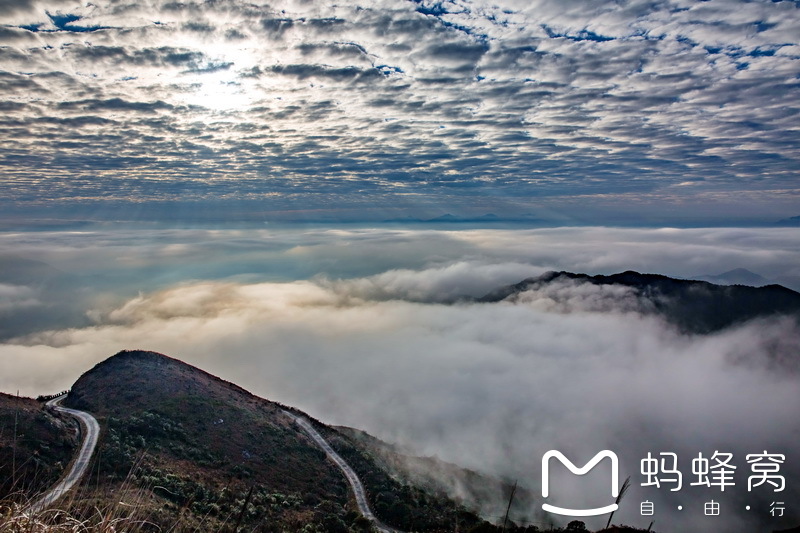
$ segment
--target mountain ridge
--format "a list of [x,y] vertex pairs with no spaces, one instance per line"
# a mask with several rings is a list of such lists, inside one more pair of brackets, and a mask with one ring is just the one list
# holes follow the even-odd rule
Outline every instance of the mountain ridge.
[[738,285],[717,285],[706,281],[678,279],[659,274],[644,274],[631,270],[611,275],[592,275],[562,271],[549,271],[537,277],[527,278],[517,283],[496,289],[477,299],[478,302],[491,303],[518,297],[523,293],[540,291],[555,284],[589,284],[600,287],[616,285],[630,288],[636,296],[648,303],[638,310],[644,314],[659,315],[685,333],[703,334],[717,331],[755,319],[779,315],[788,315],[800,320],[800,293],[781,285],[773,284],[757,287]]
[[[415,526],[425,531],[445,531],[457,520],[466,530],[482,522],[479,517],[442,495],[434,495],[398,481],[380,468],[366,451],[352,442],[347,436],[296,409],[257,396],[232,383],[175,358],[143,350],[125,350],[94,366],[77,380],[64,405],[94,413],[103,428],[94,487],[98,493],[118,487],[132,476],[140,488],[151,491],[153,522],[166,526],[179,515],[187,528],[214,529],[222,526],[227,518],[242,513],[241,524],[260,532],[268,522],[289,530],[299,530],[298,524],[316,524],[324,531],[359,531],[368,526],[359,514],[345,478],[320,447],[302,431],[285,411],[304,417],[355,470],[367,490],[370,506],[381,521],[401,530]],[[250,503],[241,510],[249,493]]]

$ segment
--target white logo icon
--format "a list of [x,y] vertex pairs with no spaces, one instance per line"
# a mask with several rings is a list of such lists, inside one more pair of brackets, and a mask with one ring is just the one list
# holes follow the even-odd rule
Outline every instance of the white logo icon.
[[[560,461],[572,473],[578,475],[585,475],[603,459],[607,457],[611,460],[612,468],[612,485],[611,494],[615,499],[619,494],[619,487],[618,458],[615,453],[609,450],[604,450],[598,453],[581,468],[577,467],[558,450],[550,450],[542,457],[542,497],[547,498],[549,494],[549,460],[554,457]],[[542,509],[548,512],[561,515],[586,517],[605,514],[616,511],[619,506],[615,503],[604,507],[592,509],[570,509],[558,507],[544,503]]]

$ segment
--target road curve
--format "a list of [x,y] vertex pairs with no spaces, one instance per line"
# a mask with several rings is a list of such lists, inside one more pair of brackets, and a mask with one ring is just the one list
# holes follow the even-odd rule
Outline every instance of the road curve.
[[27,508],[27,512],[34,513],[45,509],[51,505],[74,486],[85,474],[98,440],[100,428],[96,419],[90,413],[60,406],[60,402],[68,396],[65,394],[49,400],[46,404],[59,412],[64,413],[81,421],[84,435],[82,446],[72,465],[70,472],[48,491]]
[[365,490],[362,483],[353,469],[330,445],[313,427],[306,419],[302,417],[285,410],[282,411],[302,428],[325,452],[330,459],[340,468],[345,475],[354,493],[357,505],[362,515],[373,523],[378,530],[383,533],[402,533],[397,530],[388,527],[380,522],[370,509]]

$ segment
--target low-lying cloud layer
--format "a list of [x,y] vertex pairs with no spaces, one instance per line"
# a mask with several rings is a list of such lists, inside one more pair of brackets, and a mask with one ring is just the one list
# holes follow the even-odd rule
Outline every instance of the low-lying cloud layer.
[[[64,388],[94,363],[125,347],[151,349],[175,356],[235,382],[264,397],[294,405],[327,422],[355,426],[417,451],[519,482],[538,492],[543,452],[556,447],[581,465],[602,448],[614,450],[622,459],[622,476],[631,475],[634,486],[615,520],[647,527],[638,512],[639,501],[655,501],[659,531],[750,531],[769,522],[766,508],[778,497],[764,487],[747,493],[747,453],[785,453],[787,488],[780,500],[797,502],[800,381],[796,372],[774,366],[774,350],[784,350],[786,359],[796,358],[800,332],[794,320],[772,319],[705,336],[684,336],[656,317],[639,314],[638,303],[623,289],[565,283],[495,304],[450,303],[460,292],[481,292],[502,280],[518,281],[526,265],[519,250],[560,243],[562,262],[580,262],[589,242],[567,244],[564,231],[554,235],[470,232],[460,235],[327,234],[339,247],[355,242],[385,250],[439,248],[438,264],[428,256],[429,265],[346,278],[327,276],[304,280],[250,281],[233,278],[184,282],[144,292],[94,313],[92,325],[35,332],[0,344],[0,389],[37,393]],[[789,236],[709,230],[682,236],[687,251],[715,250],[718,258],[777,255]],[[708,457],[717,451],[734,453],[736,487],[725,491],[692,487],[691,460],[701,453]],[[681,492],[640,487],[639,460],[648,453],[677,452],[685,484]],[[608,230],[606,253],[593,259],[608,264],[627,247],[626,240],[641,243],[641,255],[629,252],[629,261],[649,261],[660,254],[657,236],[669,241],[671,232],[641,234]],[[553,500],[564,506],[609,504],[609,479],[595,475],[589,493],[572,479],[558,478]],[[306,238],[307,247],[290,247],[286,253],[335,261],[325,243]],[[724,506],[723,516],[709,523],[697,506],[713,498]],[[516,509],[517,519],[544,520],[534,509]],[[446,254],[430,240],[456,247],[461,255]],[[672,268],[681,268],[682,247],[675,244]],[[531,251],[529,276],[546,265],[533,260]],[[315,256],[314,246],[322,246],[326,252]],[[486,253],[469,257],[464,249]],[[420,254],[406,260],[427,262]],[[498,260],[500,252],[517,260]],[[796,509],[786,509],[797,520]]]

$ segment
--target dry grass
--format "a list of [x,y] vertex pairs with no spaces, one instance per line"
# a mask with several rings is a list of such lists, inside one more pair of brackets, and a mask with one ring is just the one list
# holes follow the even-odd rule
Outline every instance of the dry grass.
[[30,511],[27,506],[15,503],[7,505],[0,503],[0,533],[80,533],[84,532],[101,533],[113,533],[128,532],[132,533],[162,531],[159,527],[147,520],[143,515],[145,491],[129,491],[115,503],[104,508],[93,506],[84,507],[81,511],[77,501],[71,500],[57,503],[54,507],[39,511]]
[[[32,508],[36,498],[20,503],[24,498],[22,493],[9,495],[7,500],[0,502],[0,533],[80,533],[84,532],[101,533],[131,533],[158,532],[164,530],[149,519],[152,496],[152,491],[147,488],[136,488],[133,483],[132,470],[116,490],[94,491],[82,483],[78,485],[48,508],[38,510]],[[174,525],[169,531],[175,531]],[[140,465],[137,460],[136,469]]]

